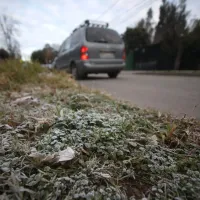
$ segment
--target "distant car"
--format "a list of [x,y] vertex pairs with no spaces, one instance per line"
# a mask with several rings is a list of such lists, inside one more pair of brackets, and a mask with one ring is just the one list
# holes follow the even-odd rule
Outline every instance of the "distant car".
[[122,39],[118,33],[114,30],[108,28],[108,24],[104,23],[105,24],[93,22],[86,20],[84,23],[74,30],[70,36],[65,40],[61,46],[57,57],[54,63],[55,68],[60,69],[65,69],[69,72],[77,79],[82,79],[86,77],[90,73],[107,73],[110,78],[116,78],[119,73],[125,66],[125,57],[124,44]]
[[52,68],[52,64],[41,64],[41,66],[47,68],[51,69]]

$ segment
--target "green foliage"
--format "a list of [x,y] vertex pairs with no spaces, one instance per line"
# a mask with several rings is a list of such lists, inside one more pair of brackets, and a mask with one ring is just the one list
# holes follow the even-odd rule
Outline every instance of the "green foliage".
[[152,9],[150,8],[147,13],[147,15],[146,19],[141,19],[136,26],[137,27],[131,28],[127,28],[124,34],[123,33],[123,38],[125,42],[126,50],[128,52],[137,48],[140,48],[145,46],[151,44],[153,31],[152,23],[153,13]]
[[186,9],[186,0],[180,0],[178,5],[177,5],[173,2],[171,2],[164,0],[163,3],[160,8],[160,12],[159,21],[156,27],[155,34],[154,42],[157,43],[161,42],[162,44],[163,49],[168,53],[175,57],[175,60],[174,69],[178,70],[180,68],[180,64],[183,52],[183,38],[187,35],[188,31],[187,16],[188,18],[189,13]]
[[156,43],[160,41],[171,40],[172,42],[168,45],[173,45],[174,43],[174,47],[178,48],[177,45],[178,40],[179,42],[180,37],[184,36],[187,32],[187,18],[189,13],[186,9],[186,1],[184,0],[180,2],[178,6],[173,3],[174,2],[171,3],[167,1],[163,1],[163,3],[160,8],[160,12],[159,21],[156,27],[155,39],[154,39]]
[[[196,19],[192,26],[188,22],[188,18],[190,13],[187,9],[187,4],[186,0],[181,0],[176,4],[175,2],[167,0],[163,0],[160,7],[159,20],[154,29],[153,20],[153,13],[151,9],[148,10],[147,15],[145,19],[141,19],[138,23],[134,28],[128,28],[124,34],[124,39],[127,51],[136,49],[137,48],[142,48],[152,43],[152,39],[154,44],[159,44],[161,47],[160,52],[164,52],[166,54],[166,58],[170,58],[172,63],[174,63],[174,69],[178,70],[180,69],[190,69],[190,67],[193,69],[198,68],[200,60],[198,59],[200,50],[199,25],[199,19]],[[194,66],[190,66],[192,61]],[[154,39],[152,38],[154,34]]]
[[[195,69],[199,69],[200,57],[199,58],[200,52],[200,20],[195,20],[191,25],[190,29],[189,27],[189,32],[185,37],[183,41],[184,43],[184,49],[182,59],[182,65],[184,69],[191,69],[189,68]],[[192,62],[192,66],[191,64]]]
[[200,20],[198,19],[196,19],[192,25],[191,29],[187,36],[185,40],[186,44],[186,46],[194,48],[193,49],[193,51],[198,50],[200,50]]
[[135,48],[139,48],[147,45],[148,43],[149,45],[149,36],[147,32],[146,33],[145,29],[138,27],[134,28],[127,28],[125,33],[124,35],[124,39],[126,47],[126,51],[129,52],[130,50],[134,50]]
[[154,29],[153,26],[153,10],[150,8],[147,13],[147,16],[145,22],[145,26],[144,27],[147,32],[149,36],[149,43],[152,43]]

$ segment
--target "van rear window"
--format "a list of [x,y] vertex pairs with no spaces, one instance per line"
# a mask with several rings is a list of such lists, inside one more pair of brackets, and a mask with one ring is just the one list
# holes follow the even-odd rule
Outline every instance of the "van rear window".
[[103,43],[116,44],[122,44],[122,40],[119,34],[115,31],[111,29],[102,28],[96,27],[88,27],[86,30],[86,40],[89,42]]

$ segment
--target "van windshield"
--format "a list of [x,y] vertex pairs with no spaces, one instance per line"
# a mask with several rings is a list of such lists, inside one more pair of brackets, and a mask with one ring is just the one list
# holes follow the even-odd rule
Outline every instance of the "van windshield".
[[103,43],[116,44],[122,44],[122,40],[119,34],[115,31],[111,29],[102,28],[98,27],[88,27],[86,30],[86,40],[89,42]]

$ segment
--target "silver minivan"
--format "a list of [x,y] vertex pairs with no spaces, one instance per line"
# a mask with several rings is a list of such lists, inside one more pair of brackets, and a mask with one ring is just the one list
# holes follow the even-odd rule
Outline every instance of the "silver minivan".
[[70,36],[65,40],[61,46],[57,57],[54,62],[54,67],[58,69],[65,69],[73,75],[77,79],[82,79],[86,77],[90,73],[107,73],[110,78],[116,78],[119,73],[125,66],[125,55],[124,44],[122,39],[118,33],[114,30],[108,28],[108,23],[93,22],[87,19],[84,23],[74,30]]

